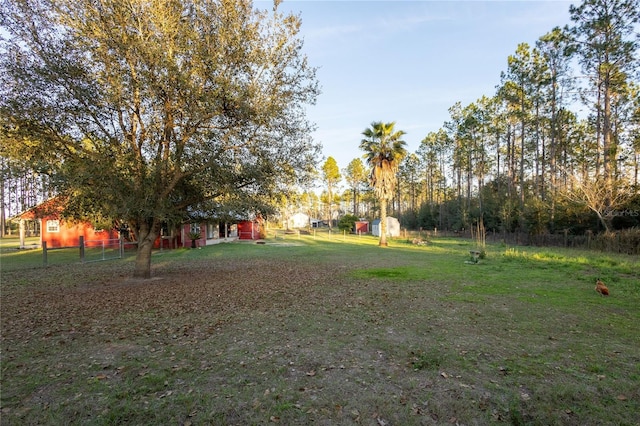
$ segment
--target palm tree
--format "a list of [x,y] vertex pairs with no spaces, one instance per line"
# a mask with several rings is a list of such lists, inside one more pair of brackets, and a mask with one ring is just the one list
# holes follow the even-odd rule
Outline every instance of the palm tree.
[[388,200],[393,197],[393,192],[396,186],[396,174],[400,163],[406,154],[406,142],[401,139],[405,132],[400,130],[394,131],[395,122],[388,123],[378,122],[373,122],[370,128],[365,129],[362,133],[365,137],[361,142],[360,147],[365,153],[363,157],[371,169],[369,180],[376,196],[380,202],[380,246],[387,246],[386,236],[387,228],[386,212]]

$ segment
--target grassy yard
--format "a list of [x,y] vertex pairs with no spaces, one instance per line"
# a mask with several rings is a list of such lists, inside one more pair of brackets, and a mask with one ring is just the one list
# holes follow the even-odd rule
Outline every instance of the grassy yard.
[[[265,244],[231,243],[191,250],[167,251],[154,255],[152,280],[132,280],[132,259],[28,269],[10,269],[20,256],[2,252],[1,300],[1,425],[49,424],[174,424],[185,425],[306,424],[423,425],[440,424],[639,425],[640,415],[640,260],[632,257],[567,250],[488,246],[487,258],[476,264],[465,263],[474,244],[464,240],[435,238],[424,246],[397,239],[384,250],[373,237],[320,236],[271,238]],[[593,290],[597,276],[609,286],[611,295],[603,298]]]

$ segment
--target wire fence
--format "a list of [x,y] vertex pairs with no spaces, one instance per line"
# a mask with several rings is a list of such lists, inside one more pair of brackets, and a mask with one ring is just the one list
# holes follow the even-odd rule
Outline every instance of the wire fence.
[[42,243],[40,249],[15,249],[11,250],[3,249],[1,266],[4,271],[68,264],[81,263],[86,263],[120,259],[135,255],[138,242],[129,242],[122,239],[86,240],[80,236],[77,246],[49,247],[46,242]]
[[122,239],[108,239],[104,240],[89,240],[84,242],[84,249],[80,256],[82,262],[91,262],[108,260],[121,259],[124,254],[124,247]]
[[137,242],[130,242],[126,241],[122,238],[114,239],[92,240],[85,240],[81,235],[78,246],[54,248],[48,248],[46,242],[43,242],[42,247],[43,265],[47,266],[49,262],[49,253],[56,250],[63,249],[67,250],[72,249],[78,249],[79,262],[83,263],[109,260],[122,259],[128,253],[132,253],[137,246]]
[[[512,233],[486,232],[486,242],[501,243],[511,245],[546,247],[557,247],[572,248],[633,255],[640,255],[640,228],[630,228],[623,230],[596,234],[588,231],[583,234],[574,234],[565,229],[557,233],[533,234],[513,232]],[[472,231],[460,232],[438,232],[442,236],[473,238]]]

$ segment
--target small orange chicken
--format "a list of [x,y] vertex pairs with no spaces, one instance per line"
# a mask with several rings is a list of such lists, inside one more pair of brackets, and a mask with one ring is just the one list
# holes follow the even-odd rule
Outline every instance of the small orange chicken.
[[604,296],[608,296],[609,294],[609,290],[606,286],[603,281],[602,281],[598,278],[596,282],[595,290],[599,293]]

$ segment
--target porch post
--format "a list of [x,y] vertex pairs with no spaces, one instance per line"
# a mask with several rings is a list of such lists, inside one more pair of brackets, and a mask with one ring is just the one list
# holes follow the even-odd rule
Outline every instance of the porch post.
[[24,248],[25,246],[25,235],[26,231],[25,226],[25,220],[21,218],[19,221],[19,232],[20,248]]

